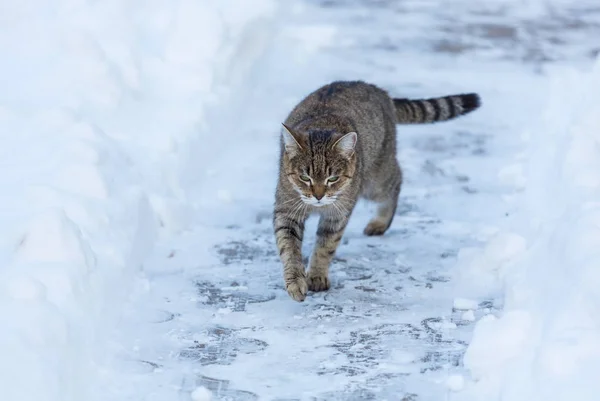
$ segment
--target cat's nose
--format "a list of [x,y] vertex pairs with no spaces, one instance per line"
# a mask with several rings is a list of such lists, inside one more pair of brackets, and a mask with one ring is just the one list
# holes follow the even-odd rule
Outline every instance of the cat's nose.
[[315,185],[313,188],[313,195],[317,200],[321,200],[325,195],[326,191],[326,189],[324,186],[320,185]]

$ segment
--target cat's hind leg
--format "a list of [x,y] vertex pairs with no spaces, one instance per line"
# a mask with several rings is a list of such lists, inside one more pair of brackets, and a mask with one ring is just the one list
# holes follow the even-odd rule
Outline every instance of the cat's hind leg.
[[402,182],[402,173],[399,165],[394,157],[392,164],[386,166],[386,170],[379,173],[379,175],[372,186],[370,192],[364,195],[370,200],[377,204],[377,209],[376,216],[370,220],[364,230],[364,234],[368,236],[383,235],[388,229],[392,223],[396,210]]

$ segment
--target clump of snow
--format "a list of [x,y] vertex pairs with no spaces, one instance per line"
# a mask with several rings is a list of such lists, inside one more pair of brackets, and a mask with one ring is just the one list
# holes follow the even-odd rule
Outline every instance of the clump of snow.
[[464,387],[465,382],[464,377],[463,375],[456,374],[454,375],[450,375],[446,380],[446,385],[450,390],[455,391],[461,391]]
[[455,298],[453,303],[453,307],[456,309],[463,310],[476,309],[478,306],[478,302],[475,300],[464,298]]
[[211,391],[204,387],[198,387],[191,393],[191,397],[192,401],[211,401],[212,399],[212,393]]
[[192,163],[201,177],[205,155],[216,157],[221,139],[210,137],[212,107],[229,101],[267,45],[274,4],[271,0],[253,1],[251,5],[241,0],[150,2],[110,0],[99,2],[63,1],[53,2],[52,8],[30,0],[0,5],[0,51],[4,57],[0,70],[3,84],[0,93],[0,158],[3,168],[0,177],[0,322],[0,385],[1,399],[25,401],[65,401],[106,399],[98,390],[99,367],[115,362],[106,353],[106,344],[142,265],[159,235],[168,235],[189,225],[194,205],[184,189],[185,172]]
[[[475,381],[460,399],[500,399],[507,401],[543,400],[548,401],[576,400],[581,401],[597,400],[600,389],[599,375],[600,371],[600,291],[600,143],[600,58],[590,73],[577,71],[560,71],[555,73],[550,97],[543,119],[531,129],[530,143],[524,166],[527,185],[520,199],[520,206],[510,228],[524,239],[515,241],[519,252],[505,252],[502,265],[496,274],[503,288],[505,308],[500,317],[486,316],[478,322],[464,361]],[[476,272],[476,263],[487,274],[491,271],[484,258],[473,258],[470,272]]]
[[492,372],[500,366],[518,356],[521,350],[528,340],[531,327],[531,321],[530,317],[527,313],[519,311],[512,311],[505,314],[500,321],[494,315],[488,315],[480,319],[474,330],[472,341],[465,355],[464,360],[465,366],[469,368],[473,373],[475,380],[483,377]]
[[467,310],[462,314],[461,319],[467,321],[475,321],[475,315],[473,310]]
[[393,350],[392,352],[394,357],[394,361],[395,361],[400,364],[409,364],[413,362],[417,359],[417,356],[413,353],[403,350]]
[[[464,248],[459,251],[456,271],[457,285],[457,293],[467,295],[471,298],[478,298],[498,293],[501,289],[502,282],[505,273],[511,265],[524,251],[526,247],[526,240],[518,234],[501,232],[495,235],[482,249],[474,248]],[[465,303],[460,302],[463,297],[458,297],[458,304],[453,306],[458,309],[477,309],[477,301],[469,298]]]

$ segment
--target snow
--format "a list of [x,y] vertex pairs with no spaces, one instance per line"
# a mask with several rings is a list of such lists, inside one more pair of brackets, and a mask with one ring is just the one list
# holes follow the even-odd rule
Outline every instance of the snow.
[[98,390],[103,372],[111,367],[114,357],[107,354],[112,333],[120,322],[124,305],[139,286],[140,268],[159,238],[183,230],[192,219],[193,202],[187,199],[181,170],[191,160],[199,139],[210,140],[211,107],[225,102],[262,52],[274,6],[270,1],[256,1],[249,7],[242,1],[203,1],[145,2],[112,0],[99,2],[61,0],[49,6],[30,0],[0,5],[0,50],[2,54],[0,103],[1,161],[4,173],[0,174],[0,224],[3,228],[0,244],[0,355],[0,399],[18,401],[58,401],[108,399]]
[[447,378],[446,383],[449,389],[456,392],[461,391],[464,387],[464,383],[465,381],[463,376],[461,375],[452,375]]
[[502,268],[504,308],[499,317],[487,316],[477,323],[471,343],[465,355],[465,364],[476,383],[471,390],[475,400],[483,394],[502,394],[502,400],[513,401],[540,399],[556,401],[569,399],[596,400],[600,387],[597,378],[600,373],[600,322],[597,312],[600,301],[597,285],[600,280],[599,262],[600,258],[600,174],[600,118],[597,112],[600,102],[597,89],[600,85],[600,58],[591,71],[560,70],[549,79],[550,93],[542,115],[529,127],[528,150],[522,160],[523,169],[526,173],[527,186],[519,198],[520,206],[508,228],[518,232],[520,245],[517,252],[507,252]]
[[[180,0],[165,2],[60,0],[49,5],[27,0],[0,4],[0,138],[0,189],[0,399],[18,401],[333,400],[587,401],[597,399],[600,368],[600,272],[600,60],[589,70],[597,45],[599,15],[595,1],[549,0],[466,2],[379,1]],[[373,208],[363,204],[357,207],[331,269],[332,290],[308,296],[303,304],[292,302],[284,291],[270,223],[276,173],[280,123],[297,101],[321,84],[335,79],[363,79],[381,85],[395,95],[424,97],[468,91],[480,92],[484,107],[469,116],[439,125],[399,127],[399,156],[405,175],[398,214],[387,236],[369,239],[360,234]],[[305,255],[314,243],[315,219],[307,223]]]
[[[470,247],[462,248],[459,252],[455,276],[457,280],[457,290],[462,294],[467,294],[472,297],[482,297],[499,292],[505,271],[515,258],[523,252],[526,247],[526,240],[518,234],[510,232],[495,232],[483,248]],[[454,307],[458,309],[478,309],[478,300],[469,298],[459,297],[454,301]]]
[[466,310],[461,316],[462,319],[468,321],[475,321],[476,318],[473,310]]
[[463,310],[476,309],[478,308],[478,302],[475,300],[464,298],[457,298],[455,299],[454,300],[454,308]]
[[193,401],[211,401],[212,399],[212,394],[209,390],[204,387],[198,387],[191,393],[191,397]]

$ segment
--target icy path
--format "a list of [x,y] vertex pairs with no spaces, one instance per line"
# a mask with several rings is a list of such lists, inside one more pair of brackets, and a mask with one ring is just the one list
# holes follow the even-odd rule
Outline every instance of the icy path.
[[[455,302],[454,266],[460,248],[482,244],[500,227],[511,210],[502,200],[513,184],[508,169],[499,181],[497,173],[520,148],[520,129],[543,96],[538,68],[549,57],[533,21],[523,30],[505,24],[510,18],[505,10],[461,10],[459,1],[451,12],[432,2],[326,2],[292,10],[268,55],[256,69],[247,93],[242,93],[235,110],[224,111],[222,126],[215,127],[214,135],[230,145],[218,159],[194,172],[203,183],[197,194],[201,217],[192,231],[162,244],[145,266],[139,290],[118,335],[123,371],[107,372],[116,400],[190,400],[190,392],[201,385],[211,391],[215,400],[442,400],[461,387],[462,361],[474,320],[500,306],[490,301],[477,304]],[[423,97],[477,90],[482,96],[484,107],[466,118],[434,126],[399,127],[399,156],[406,177],[395,222],[384,238],[368,238],[360,234],[369,217],[369,206],[357,207],[331,270],[333,288],[327,293],[311,294],[302,305],[291,300],[283,289],[281,268],[275,249],[271,226],[271,209],[276,172],[279,124],[292,106],[310,90],[333,79],[363,79],[381,85],[396,95]],[[313,244],[316,220],[308,224],[306,250]],[[576,40],[581,31],[564,34],[565,40]],[[507,109],[520,112],[507,118]]]

